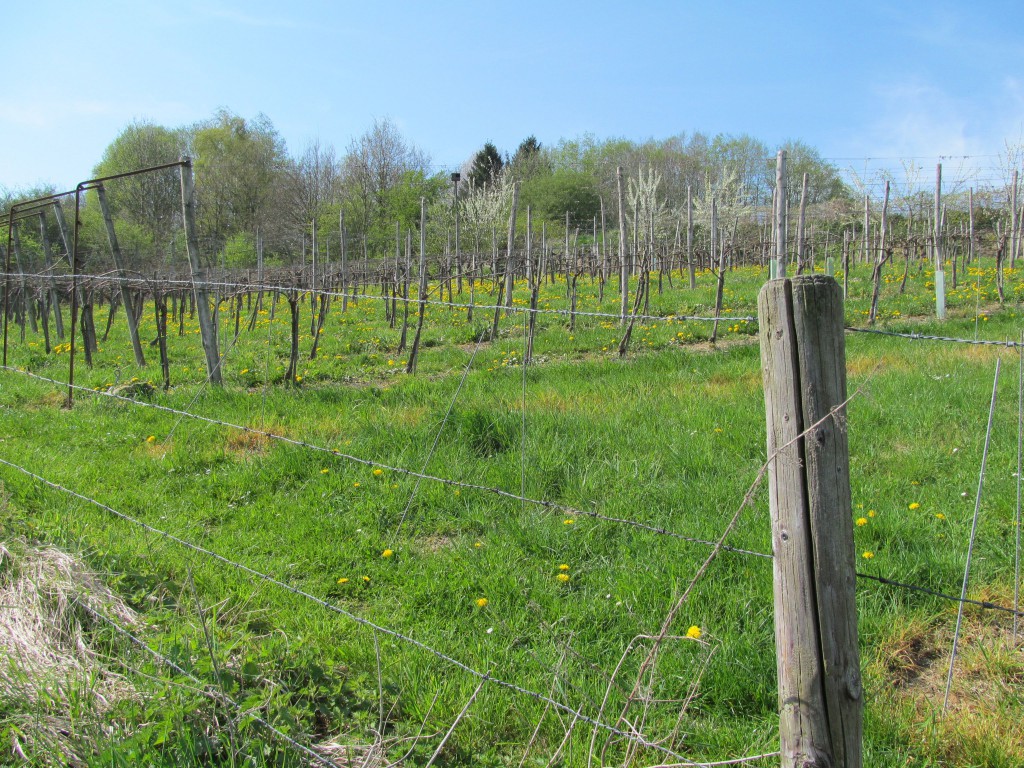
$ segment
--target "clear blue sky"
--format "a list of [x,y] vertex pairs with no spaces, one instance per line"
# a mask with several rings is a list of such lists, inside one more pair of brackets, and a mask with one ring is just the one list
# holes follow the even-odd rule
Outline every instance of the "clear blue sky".
[[0,99],[0,188],[17,189],[46,182],[65,190],[89,176],[104,149],[130,120],[146,119],[171,127],[193,123],[224,107],[245,117],[266,113],[296,155],[313,137],[334,145],[340,153],[377,118],[388,117],[441,168],[457,167],[488,139],[507,152],[532,133],[545,145],[586,133],[639,139],[699,131],[752,135],[773,146],[793,137],[808,142],[843,168],[871,157],[988,156],[1005,154],[1005,143],[1020,144],[1024,135],[1024,6],[1022,0],[813,2],[490,2],[270,2],[259,0],[112,1],[38,0],[5,4],[3,50],[8,72]]

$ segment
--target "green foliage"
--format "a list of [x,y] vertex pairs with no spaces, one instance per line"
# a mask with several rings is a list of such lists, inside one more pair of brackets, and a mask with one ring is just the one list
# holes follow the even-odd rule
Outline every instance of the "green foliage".
[[258,261],[255,238],[251,233],[239,233],[228,239],[224,246],[224,263],[226,267],[244,268],[256,266]]
[[[108,201],[118,217],[145,231],[151,240],[167,239],[175,223],[181,216],[180,176],[177,167],[162,171],[142,174],[105,183]],[[183,131],[168,129],[149,122],[132,122],[108,145],[93,172],[95,177],[103,177],[130,172],[175,162],[181,158],[186,140]]]
[[550,174],[552,169],[549,161],[539,141],[532,135],[522,141],[505,170],[510,173],[518,180],[525,182],[539,176]]
[[537,175],[522,184],[520,202],[521,209],[529,204],[541,216],[552,222],[565,222],[565,212],[569,212],[570,225],[586,228],[600,212],[600,199],[596,185],[592,177],[582,172],[565,169],[560,169],[545,175]]
[[256,228],[269,214],[275,185],[281,182],[287,157],[284,143],[269,119],[262,114],[250,121],[222,109],[209,121],[200,124],[193,129],[191,148],[195,155],[194,161],[197,199],[197,221],[202,237],[213,243],[223,243],[232,235],[242,232],[254,233]]

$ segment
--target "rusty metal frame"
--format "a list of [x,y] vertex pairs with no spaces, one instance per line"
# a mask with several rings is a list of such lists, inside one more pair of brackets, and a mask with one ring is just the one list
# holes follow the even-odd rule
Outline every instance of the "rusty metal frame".
[[73,404],[74,376],[78,304],[77,296],[78,280],[78,258],[81,200],[82,192],[95,188],[106,182],[184,166],[192,162],[187,157],[174,162],[82,181],[74,189],[12,204],[5,221],[0,221],[0,225],[7,225],[7,251],[5,262],[2,363],[6,367],[8,360],[8,324],[11,270],[11,255],[13,248],[13,227],[16,221],[42,211],[62,198],[73,194],[75,198],[75,208],[73,228],[73,241],[69,258],[71,273],[71,292],[70,307],[71,313],[68,391],[65,407],[70,408]]

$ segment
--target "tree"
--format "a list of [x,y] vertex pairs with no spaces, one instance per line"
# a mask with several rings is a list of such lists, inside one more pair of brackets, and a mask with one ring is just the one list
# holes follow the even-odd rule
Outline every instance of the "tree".
[[285,144],[268,118],[262,114],[250,121],[221,109],[213,119],[193,128],[192,149],[196,157],[195,162],[198,225],[204,238],[211,242],[214,249],[219,250],[230,237],[239,233],[253,233],[271,217],[275,186],[284,182],[287,163]]
[[367,132],[352,141],[342,162],[342,182],[345,207],[350,221],[377,247],[382,248],[394,241],[393,227],[401,206],[398,202],[403,194],[392,194],[406,182],[415,183],[428,177],[429,157],[415,146],[407,142],[392,122],[385,119],[376,121]]
[[[107,195],[111,206],[119,218],[141,229],[155,246],[167,239],[181,214],[181,197],[179,173],[176,168],[142,174],[110,182],[106,185]],[[93,172],[95,177],[104,177],[175,162],[180,159],[185,146],[185,140],[181,130],[173,130],[148,122],[131,122],[108,146]]]
[[477,187],[493,184],[501,174],[504,164],[500,154],[494,144],[487,142],[475,155],[468,173],[469,180]]
[[597,190],[597,185],[592,177],[582,172],[569,169],[560,169],[552,173],[536,176],[522,185],[521,192],[521,206],[530,205],[535,212],[553,222],[564,222],[565,213],[569,212],[571,222],[580,226],[588,225],[600,211],[600,197]]
[[[822,158],[819,151],[801,141],[789,141],[781,147],[787,154],[788,195],[791,211],[799,204],[803,174],[808,172],[808,204],[823,203],[827,201],[846,200],[852,198],[851,192],[840,176],[837,168]],[[769,169],[773,179],[775,171],[775,160],[773,156],[764,166]]]
[[521,142],[508,165],[507,171],[512,173],[514,177],[522,182],[526,182],[538,176],[551,174],[551,165],[544,153],[541,145],[533,134]]

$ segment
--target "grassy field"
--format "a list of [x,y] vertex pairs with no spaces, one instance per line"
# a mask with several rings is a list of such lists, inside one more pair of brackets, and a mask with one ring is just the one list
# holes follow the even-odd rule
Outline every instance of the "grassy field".
[[[640,729],[649,740],[697,762],[775,751],[778,741],[770,560],[732,551],[721,552],[679,610],[657,655],[651,641],[711,550],[709,545],[608,520],[629,520],[708,542],[719,538],[765,462],[764,410],[755,321],[723,320],[718,345],[707,344],[711,324],[674,318],[712,312],[715,278],[703,273],[694,292],[678,274],[651,296],[649,312],[666,318],[637,325],[627,358],[616,356],[621,329],[613,318],[540,315],[533,364],[523,369],[523,312],[504,318],[497,341],[476,343],[492,313],[430,306],[417,376],[408,376],[380,300],[332,306],[315,361],[305,335],[299,380],[286,387],[288,304],[266,309],[235,342],[229,309],[222,310],[225,387],[206,387],[195,320],[169,339],[172,389],[139,395],[138,404],[79,391],[73,410],[61,409],[65,389],[11,371],[0,374],[0,458],[452,657],[481,674],[557,701],[622,733]],[[89,678],[51,686],[52,696],[28,697],[25,688],[39,683],[11,652],[0,694],[0,730],[37,764],[60,764],[63,749],[94,765],[301,765],[309,760],[252,719],[252,713],[343,765],[425,764],[456,721],[435,765],[650,765],[680,761],[510,687],[481,679],[435,654],[191,550],[1,464],[0,541],[8,541],[0,583],[12,587],[42,546],[58,546],[97,574],[136,616],[130,631],[210,687],[168,669],[72,600],[52,621],[82,628],[83,643],[94,651]],[[858,562],[860,571],[959,595],[973,514],[996,358],[1003,362],[969,595],[1007,605],[1013,602],[1019,359],[1016,349],[848,334],[849,434]],[[858,604],[866,698],[866,766],[1020,766],[1024,761],[1024,660],[1008,614],[967,608],[949,713],[940,712],[957,605],[939,598],[860,578]],[[896,271],[883,285],[880,326],[889,330],[999,340],[1020,338],[1024,279],[1008,271],[1006,304],[995,303],[994,271],[986,261],[947,296],[951,319],[934,322],[930,272],[914,267],[902,296]],[[99,393],[161,378],[154,347],[146,368],[135,368],[121,314],[90,369],[78,366],[76,382]],[[41,339],[11,326],[10,365],[42,376],[67,379],[67,348],[46,356]],[[744,551],[770,552],[767,496],[761,489],[725,542]],[[726,277],[726,315],[753,316],[763,271],[744,266]],[[871,299],[868,267],[850,276],[847,323],[862,326]],[[616,312],[618,297],[581,278],[579,310]],[[541,308],[566,309],[564,282],[544,286]],[[145,406],[162,405],[253,429],[236,429]],[[564,506],[538,505],[460,484],[484,486]],[[156,335],[150,307],[141,336]],[[454,481],[421,480],[394,467]],[[67,579],[53,594],[78,594]],[[112,678],[123,684],[97,699]],[[490,303],[483,283],[476,301]]]

